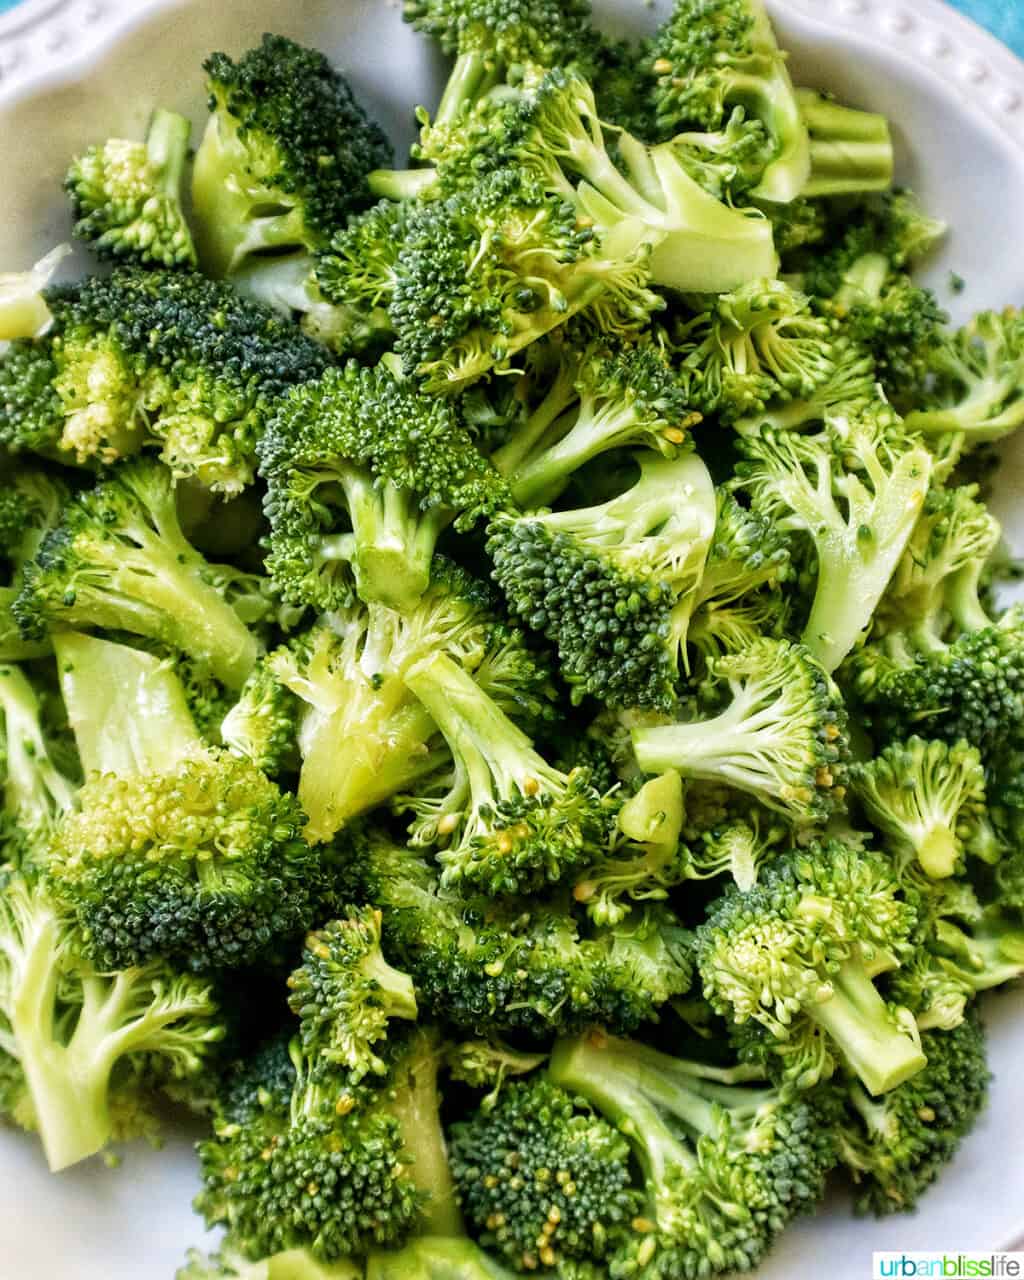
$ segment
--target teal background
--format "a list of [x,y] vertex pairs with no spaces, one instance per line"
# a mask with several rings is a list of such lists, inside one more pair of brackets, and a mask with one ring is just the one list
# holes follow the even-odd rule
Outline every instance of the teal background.
[[[985,26],[1017,52],[1020,56],[1024,57],[1024,0],[951,0],[955,7]],[[13,8],[19,0],[0,0],[0,12]]]

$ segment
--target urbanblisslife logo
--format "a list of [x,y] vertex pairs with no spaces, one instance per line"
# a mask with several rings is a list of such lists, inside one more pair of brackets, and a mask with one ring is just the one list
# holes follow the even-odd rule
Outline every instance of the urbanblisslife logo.
[[873,1257],[873,1280],[917,1280],[924,1277],[933,1277],[945,1280],[976,1280],[980,1278],[1024,1278],[1024,1253],[892,1252],[874,1252]]

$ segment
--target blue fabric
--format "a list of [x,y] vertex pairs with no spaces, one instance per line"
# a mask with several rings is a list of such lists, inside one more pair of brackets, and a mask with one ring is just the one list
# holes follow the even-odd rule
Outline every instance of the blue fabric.
[[[990,30],[1024,58],[1024,4],[1019,0],[949,0],[954,6]],[[19,0],[0,0],[0,13],[16,6]]]

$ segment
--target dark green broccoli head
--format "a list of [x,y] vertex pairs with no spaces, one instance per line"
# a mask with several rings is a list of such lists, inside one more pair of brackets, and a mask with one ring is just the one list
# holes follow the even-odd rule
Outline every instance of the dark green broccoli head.
[[414,386],[398,381],[384,364],[366,370],[353,362],[292,393],[284,402],[260,444],[261,471],[268,485],[265,509],[270,523],[268,569],[278,589],[288,600],[327,609],[351,604],[354,588],[363,598],[395,606],[411,606],[427,587],[436,539],[448,522],[464,531],[506,501],[506,485],[479,452],[451,402],[422,395]]
[[346,894],[376,904],[383,912],[385,953],[411,974],[422,1006],[460,1029],[480,1033],[522,1030],[540,1038],[556,1030],[573,1031],[595,1023],[626,1031],[655,1016],[658,1005],[688,989],[693,972],[689,941],[670,915],[636,912],[619,926],[584,937],[575,918],[562,907],[537,901],[472,899],[439,892],[434,874],[418,853],[393,845],[385,836],[355,836],[346,857]]
[[16,450],[30,448],[84,462],[111,462],[154,445],[176,476],[194,477],[212,489],[235,494],[253,480],[255,444],[276,401],[290,386],[317,376],[326,367],[327,353],[268,308],[246,301],[226,286],[189,271],[125,269],[53,291],[54,327],[43,340],[15,345],[0,366],[4,405],[0,442]]
[[247,761],[213,751],[185,762],[173,772],[119,777],[104,774],[90,779],[80,793],[80,808],[63,823],[50,849],[53,889],[74,912],[85,934],[89,954],[106,967],[133,965],[152,955],[172,956],[197,969],[236,967],[256,959],[274,940],[293,937],[309,926],[324,891],[320,855],[301,838],[304,816],[295,797],[282,792]]
[[288,979],[291,1009],[300,1019],[303,1051],[311,1061],[331,1063],[332,1068],[345,1069],[356,1082],[369,1072],[384,1074],[388,1068],[374,1048],[374,1043],[386,1036],[389,1018],[415,1019],[418,1013],[412,979],[387,963],[381,951],[381,912],[373,908],[354,909],[307,936],[302,964]]
[[198,1145],[203,1186],[193,1205],[210,1226],[225,1225],[247,1258],[256,1259],[291,1249],[308,1249],[316,1259],[328,1262],[400,1241],[414,1225],[419,1211],[419,1196],[409,1174],[398,1121],[379,1104],[359,1100],[328,1072],[319,1081],[294,1071],[290,1094],[281,1097],[283,1079],[279,1062],[271,1060],[265,1083],[247,1071],[243,1107],[233,1105],[237,1084],[215,1113],[213,1136]]
[[505,1258],[517,1271],[556,1266],[563,1259],[608,1259],[642,1208],[640,1196],[633,1190],[628,1145],[620,1133],[578,1099],[542,1078],[507,1084],[493,1105],[484,1107],[451,1129],[451,1163],[462,1206],[484,1245]]
[[858,1184],[856,1207],[859,1213],[887,1214],[914,1211],[922,1194],[942,1174],[987,1102],[989,1078],[984,1031],[977,1014],[973,1014],[952,1031],[929,1031],[921,1042],[929,1063],[918,1075],[877,1100],[870,1099],[855,1082],[845,1089],[847,1106],[838,1130],[839,1158]]
[[90,148],[74,160],[64,181],[76,219],[73,233],[88,244],[102,258],[133,261],[143,266],[196,267],[197,256],[182,206],[182,187],[191,129],[190,121],[172,112],[159,110],[154,113],[144,143],[115,138]]
[[896,869],[882,856],[835,840],[780,856],[749,891],[729,885],[697,932],[697,958],[705,993],[716,1010],[739,1026],[755,1021],[767,1034],[765,1055],[777,1054],[785,1076],[804,1086],[831,1073],[837,1061],[846,1063],[874,1094],[885,1092],[920,1071],[925,1063],[911,1014],[888,1005],[873,985],[873,974],[895,966],[910,951],[909,942],[918,918],[913,903],[900,897]]
[[428,391],[456,391],[494,368],[503,369],[511,356],[586,307],[608,333],[634,333],[661,304],[646,288],[647,274],[640,234],[622,248],[610,236],[606,244],[581,220],[573,203],[548,195],[542,183],[515,166],[505,167],[441,200],[426,203],[411,216],[407,236],[399,254],[391,314],[398,338],[396,347],[408,372],[422,378]]
[[237,61],[219,52],[206,59],[211,118],[196,158],[193,188],[201,262],[216,276],[234,272],[249,255],[272,250],[323,248],[334,231],[345,225],[349,215],[369,203],[368,172],[391,161],[391,148],[380,128],[369,120],[343,76],[316,50],[305,48],[282,36],[269,34]]

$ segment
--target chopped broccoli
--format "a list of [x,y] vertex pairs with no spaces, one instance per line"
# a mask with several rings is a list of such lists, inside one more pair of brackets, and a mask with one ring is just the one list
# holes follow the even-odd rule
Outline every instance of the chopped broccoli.
[[752,1019],[762,1030],[750,1048],[777,1062],[786,1078],[804,1086],[831,1073],[838,1061],[852,1069],[872,1094],[883,1094],[922,1070],[926,1062],[911,1013],[887,1003],[873,983],[873,976],[897,965],[908,952],[917,914],[912,903],[899,897],[896,870],[879,855],[835,840],[780,856],[749,891],[730,885],[712,906],[706,922],[697,930],[697,956],[705,994],[717,1011],[741,1028]]
[[539,1077],[509,1084],[492,1106],[483,1107],[451,1128],[451,1163],[461,1202],[484,1247],[494,1250],[520,1272],[555,1266],[562,1259],[605,1259],[612,1255],[642,1209],[641,1197],[632,1189],[629,1146],[617,1130],[552,1082]]
[[214,491],[235,495],[254,480],[255,446],[278,399],[294,384],[316,377],[327,364],[326,353],[269,309],[246,301],[227,286],[189,271],[144,270],[122,266],[106,277],[93,277],[50,293],[55,322],[50,334],[35,342],[15,342],[0,364],[0,444],[15,452],[31,449],[69,460],[109,463],[153,445],[177,477],[194,477]]
[[451,402],[423,396],[394,377],[385,364],[366,370],[352,362],[293,392],[282,405],[260,445],[261,472],[268,484],[265,511],[270,522],[268,570],[285,599],[327,610],[351,604],[354,590],[364,600],[409,609],[427,588],[437,538],[449,523],[464,531],[505,502],[507,486],[478,451]]
[[45,289],[65,258],[72,252],[71,245],[62,244],[50,251],[29,270],[24,272],[0,273],[0,341],[25,340],[42,338],[53,323],[53,317],[44,294]]
[[257,1261],[249,1260],[228,1238],[213,1255],[203,1255],[197,1250],[188,1250],[186,1265],[177,1271],[175,1280],[365,1280],[362,1262],[344,1259],[334,1263],[321,1262],[307,1250],[299,1249],[283,1251]]
[[302,839],[303,814],[295,797],[281,791],[249,762],[204,745],[185,704],[183,687],[170,668],[149,654],[67,631],[56,639],[62,686],[87,779],[78,797],[78,809],[66,816],[53,837],[48,863],[53,892],[79,920],[84,951],[99,965],[110,968],[144,962],[151,957],[170,957],[199,971],[254,962],[275,940],[293,938],[309,926],[326,890],[320,855]]
[[272,667],[273,655],[264,655],[250,674],[238,697],[220,723],[219,734],[224,746],[234,754],[248,760],[269,777],[298,772],[299,758],[297,738],[301,704],[297,696],[279,680]]
[[762,124],[771,143],[755,194],[766,200],[788,203],[804,192],[811,174],[811,153],[808,129],[762,0],[675,0],[671,16],[655,36],[650,50],[651,66],[655,79],[652,95],[656,123],[663,136],[670,137],[689,124],[712,130],[721,127],[732,107],[740,105]]
[[246,576],[230,568],[213,566],[185,539],[177,514],[174,483],[170,472],[159,462],[146,459],[125,463],[68,503],[55,527],[46,535],[34,559],[25,566],[21,590],[12,609],[26,639],[43,638],[48,627],[105,628],[130,633],[185,653],[230,688],[241,689],[257,661],[262,646],[258,637],[243,621],[232,600],[233,587]]
[[985,776],[979,752],[963,740],[953,744],[915,737],[889,745],[871,762],[855,764],[851,770],[851,787],[874,825],[882,832],[887,845],[903,867],[918,864],[930,877],[949,877],[962,868],[965,852],[985,820]]
[[368,119],[342,75],[332,68],[325,56],[279,35],[267,35],[236,62],[223,52],[211,55],[204,64],[208,77],[210,119],[196,156],[192,188],[200,262],[216,277],[236,271],[247,259],[260,254],[322,247],[349,215],[370,203],[367,174],[390,160],[391,149],[380,129]]
[[745,460],[737,470],[736,485],[749,495],[752,507],[785,531],[804,534],[813,544],[818,560],[816,590],[802,639],[827,672],[834,670],[862,636],[911,536],[926,498],[932,457],[902,432],[898,418],[882,401],[861,412],[829,414],[823,431],[808,435],[766,427],[740,441]]
[[836,1159],[827,1093],[802,1093],[751,1082],[758,1074],[743,1067],[717,1068],[677,1058],[645,1045],[596,1033],[556,1044],[548,1073],[553,1083],[582,1097],[628,1139],[639,1167],[646,1212],[632,1220],[629,1237],[611,1262],[612,1276],[703,1276],[751,1268],[761,1261],[779,1232],[797,1215],[812,1208],[823,1196],[825,1176]]
[[796,89],[796,97],[803,122],[808,131],[810,150],[810,176],[799,194],[806,199],[860,194],[876,191],[887,191],[892,187],[894,160],[893,148],[888,121],[880,114],[857,110],[840,104],[829,96],[813,90]]
[[161,959],[113,973],[97,970],[83,957],[83,940],[66,913],[50,899],[44,886],[21,874],[8,878],[0,891],[0,1049],[18,1061],[31,1099],[32,1124],[39,1132],[51,1171],[61,1170],[102,1150],[111,1139],[119,1089],[132,1089],[134,1073],[143,1072],[151,1079],[186,1076],[200,1070],[211,1047],[224,1033],[207,981],[177,973]]
[[65,179],[65,188],[71,199],[75,218],[74,235],[88,244],[101,258],[128,259],[143,266],[196,267],[196,252],[182,206],[182,190],[192,124],[181,115],[161,109],[153,113],[144,143],[115,138],[90,148],[74,160]]
[[987,1102],[989,1076],[982,1023],[973,1016],[953,1031],[930,1031],[921,1040],[929,1062],[922,1072],[879,1099],[870,1099],[855,1081],[845,1091],[847,1106],[838,1130],[839,1162],[849,1170],[858,1186],[856,1204],[858,1212],[880,1215],[915,1211],[921,1196],[946,1167]]
[[3,813],[0,817],[0,849],[6,862],[14,852],[9,843],[12,839],[20,846],[21,859],[40,865],[46,860],[46,844],[56,824],[75,807],[77,787],[74,779],[64,773],[52,754],[41,697],[22,668],[0,662],[0,756],[3,762]]
[[713,692],[709,699],[712,709],[725,693],[730,697],[725,709],[709,718],[636,728],[631,733],[638,765],[648,774],[675,768],[684,776],[723,782],[751,793],[766,805],[799,820],[823,820],[844,801],[848,746],[845,735],[846,719],[838,689],[805,648],[784,641],[762,640],[739,652],[709,661],[708,684]]
[[577,699],[592,693],[614,706],[671,706],[689,618],[715,527],[715,496],[709,471],[695,454],[668,461],[649,453],[636,455],[640,474],[626,491],[602,504],[588,508],[501,516],[490,524],[488,544],[494,575],[517,615],[557,644],[561,671]]

